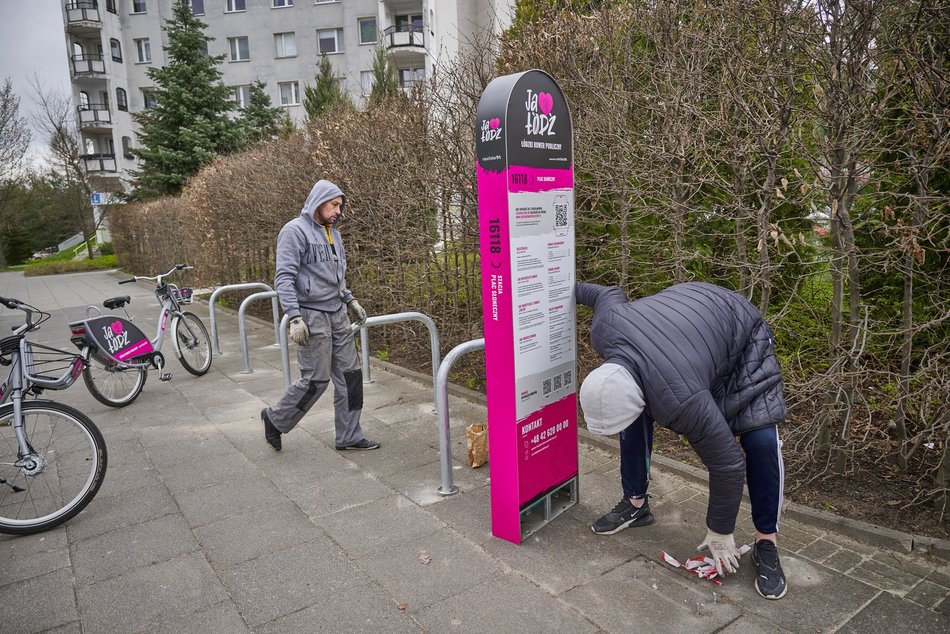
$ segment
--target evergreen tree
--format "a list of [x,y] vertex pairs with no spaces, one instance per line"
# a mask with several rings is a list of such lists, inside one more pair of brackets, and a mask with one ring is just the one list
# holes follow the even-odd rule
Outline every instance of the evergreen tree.
[[334,75],[332,66],[327,56],[322,54],[319,64],[319,71],[315,78],[316,82],[315,86],[305,86],[304,106],[307,113],[308,120],[312,120],[338,107],[349,105],[349,99],[343,91]]
[[142,160],[141,169],[137,172],[136,195],[142,197],[179,193],[189,178],[216,155],[240,149],[243,144],[242,126],[235,126],[228,113],[234,108],[231,89],[221,82],[221,72],[216,68],[225,56],[207,56],[207,43],[212,40],[202,32],[206,25],[194,16],[187,0],[176,0],[172,8],[173,18],[166,23],[168,65],[161,68],[149,68],[146,75],[154,81],[157,105],[134,116],[141,127],[139,137],[140,147],[135,152]]
[[291,117],[288,109],[285,109],[280,121],[277,134],[279,138],[284,139],[289,138],[296,130],[296,125]]
[[272,101],[265,91],[266,84],[260,80],[251,85],[249,103],[242,111],[241,121],[244,127],[248,142],[256,143],[272,139],[278,136],[284,112],[282,108],[272,106]]
[[375,107],[401,94],[396,76],[396,69],[390,61],[385,49],[377,46],[373,66],[373,84],[369,99],[369,106]]

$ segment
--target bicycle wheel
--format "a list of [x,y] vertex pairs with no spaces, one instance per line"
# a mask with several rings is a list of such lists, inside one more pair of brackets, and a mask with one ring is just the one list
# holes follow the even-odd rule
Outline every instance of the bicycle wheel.
[[93,498],[102,484],[107,464],[107,453],[105,443],[99,430],[85,415],[70,407],[46,400],[35,400],[22,402],[23,429],[32,454],[20,457],[14,426],[13,403],[0,407],[0,532],[12,534],[31,534],[51,529],[78,514]]
[[197,316],[189,312],[184,312],[175,324],[175,334],[180,360],[184,368],[190,373],[197,376],[205,375],[210,368],[212,360],[211,340],[206,328]]
[[142,390],[147,378],[147,370],[140,368],[129,368],[113,363],[108,363],[104,365],[95,359],[90,359],[88,364],[83,373],[83,378],[88,390],[97,401],[111,407],[122,407],[129,404],[135,400]]

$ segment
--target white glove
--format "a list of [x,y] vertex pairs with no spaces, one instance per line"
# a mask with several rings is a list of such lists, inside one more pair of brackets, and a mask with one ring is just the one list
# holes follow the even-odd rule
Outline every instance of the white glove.
[[367,319],[367,314],[366,312],[359,303],[359,302],[354,299],[349,302],[348,307],[351,312],[356,319],[356,323],[359,325],[363,325]]
[[309,330],[306,324],[299,315],[291,320],[289,328],[289,338],[295,343],[301,346],[305,345],[309,337]]
[[736,547],[733,534],[724,535],[716,533],[708,529],[707,535],[703,543],[698,546],[697,551],[707,547],[715,563],[717,572],[721,577],[725,572],[732,573],[736,573],[738,566],[738,559],[740,555]]

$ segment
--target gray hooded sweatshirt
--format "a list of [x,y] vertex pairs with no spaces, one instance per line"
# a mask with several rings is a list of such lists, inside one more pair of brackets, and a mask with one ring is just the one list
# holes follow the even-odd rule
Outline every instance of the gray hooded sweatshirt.
[[314,221],[314,214],[320,204],[342,195],[345,210],[346,199],[339,187],[326,180],[320,180],[313,186],[298,217],[286,224],[279,233],[277,241],[275,287],[284,312],[292,318],[298,316],[303,308],[328,312],[334,312],[353,300],[353,294],[347,289],[345,280],[346,262],[341,235],[335,227],[331,227],[330,234],[332,241],[328,240],[325,228]]

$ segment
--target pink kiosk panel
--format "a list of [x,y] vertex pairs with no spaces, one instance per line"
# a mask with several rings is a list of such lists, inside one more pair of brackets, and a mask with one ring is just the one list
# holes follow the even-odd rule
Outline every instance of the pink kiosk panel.
[[552,77],[541,71],[533,70],[497,78],[488,85],[479,102],[476,129],[481,266],[489,429],[492,531],[495,536],[517,543],[578,501],[578,487],[575,303],[573,155],[571,117],[562,92]]

